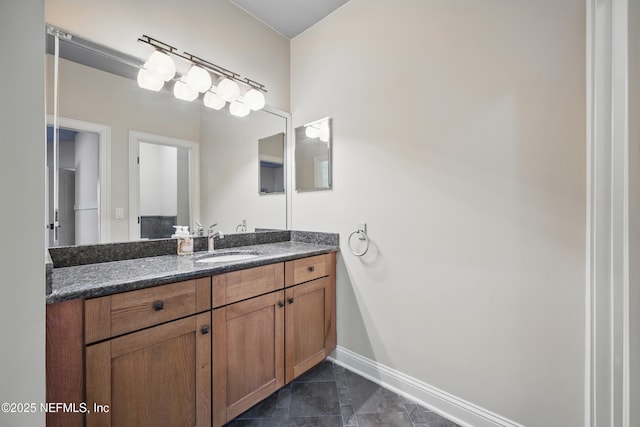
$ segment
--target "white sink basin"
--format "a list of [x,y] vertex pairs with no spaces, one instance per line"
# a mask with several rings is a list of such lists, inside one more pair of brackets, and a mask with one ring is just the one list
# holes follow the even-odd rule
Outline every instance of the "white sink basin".
[[205,263],[218,263],[239,261],[251,259],[259,256],[259,254],[253,253],[222,253],[220,254],[212,254],[196,260],[196,262]]

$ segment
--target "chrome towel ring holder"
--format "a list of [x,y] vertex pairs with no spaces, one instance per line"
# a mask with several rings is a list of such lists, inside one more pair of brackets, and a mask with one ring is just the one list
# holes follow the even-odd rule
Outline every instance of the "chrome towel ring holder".
[[[366,224],[360,224],[358,229],[354,231],[350,234],[347,242],[349,250],[352,254],[356,256],[361,257],[365,255],[369,249],[370,243],[367,233],[367,229]],[[365,242],[363,250],[359,251],[354,249],[352,243],[352,239],[354,236],[358,236],[358,240]]]

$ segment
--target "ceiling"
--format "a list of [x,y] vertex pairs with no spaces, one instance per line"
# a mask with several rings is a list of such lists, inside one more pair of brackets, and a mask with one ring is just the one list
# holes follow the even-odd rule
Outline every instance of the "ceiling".
[[291,39],[316,23],[347,2],[349,0],[229,0],[234,4],[256,18],[272,28],[287,38]]

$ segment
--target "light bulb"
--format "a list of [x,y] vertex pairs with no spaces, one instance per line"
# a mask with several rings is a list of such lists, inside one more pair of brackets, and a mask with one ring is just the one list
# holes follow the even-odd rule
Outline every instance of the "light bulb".
[[169,55],[158,50],[155,50],[150,56],[145,65],[145,67],[152,75],[165,81],[169,81],[175,76],[176,70],[175,63]]
[[329,120],[325,120],[320,123],[320,126],[318,134],[320,140],[324,142],[329,142],[330,136]]
[[217,92],[219,97],[228,102],[234,101],[238,98],[240,94],[240,90],[238,84],[234,81],[225,77],[219,84],[217,88]]
[[230,105],[229,109],[231,114],[238,117],[244,117],[248,115],[250,111],[249,107],[242,103],[238,101],[233,101]]
[[324,142],[329,142],[330,136],[329,132],[328,131],[326,132],[322,130],[320,130],[318,135],[320,140]]
[[265,104],[265,98],[263,94],[259,91],[253,88],[251,88],[244,96],[244,102],[251,110],[256,111],[264,108]]
[[206,92],[204,96],[203,102],[206,107],[218,110],[225,106],[226,102],[222,99],[216,94],[211,92]]
[[140,68],[137,77],[137,82],[139,87],[157,92],[162,88],[164,84],[163,80],[152,75],[144,68]]
[[305,133],[305,135],[309,138],[318,138],[320,133],[318,128],[317,128],[314,126],[308,125],[310,126],[306,126]]
[[181,81],[176,81],[173,90],[175,98],[187,101],[192,101],[198,97],[198,91],[190,87],[185,83]]
[[212,82],[210,74],[203,68],[193,65],[189,71],[185,79],[186,84],[190,86],[191,88],[200,92],[204,92],[208,90],[211,86]]

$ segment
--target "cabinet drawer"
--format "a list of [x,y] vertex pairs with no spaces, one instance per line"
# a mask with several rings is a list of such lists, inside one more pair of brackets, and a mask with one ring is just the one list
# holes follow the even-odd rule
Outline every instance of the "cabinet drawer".
[[210,295],[211,289],[210,278],[197,279],[117,294],[85,301],[85,343],[89,343],[141,329],[210,309],[211,305]]
[[264,294],[284,287],[284,267],[283,263],[277,263],[228,273],[216,276],[213,276],[212,283],[212,303],[214,308]]
[[286,262],[285,267],[286,286],[290,286],[319,278],[328,275],[326,255],[319,255]]

